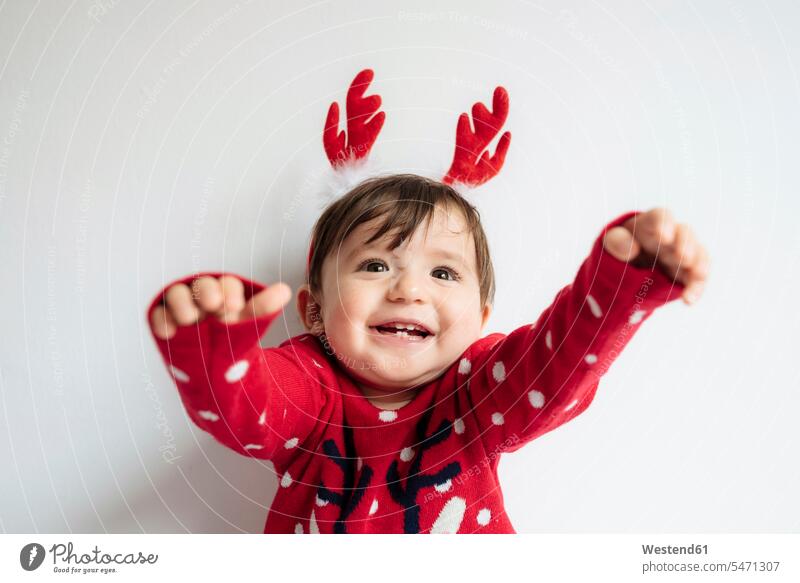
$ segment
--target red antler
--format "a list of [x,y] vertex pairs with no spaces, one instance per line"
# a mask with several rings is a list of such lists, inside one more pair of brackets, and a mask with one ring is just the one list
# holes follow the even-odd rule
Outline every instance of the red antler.
[[340,165],[351,159],[360,159],[368,154],[378,135],[385,120],[385,112],[377,112],[381,105],[380,95],[363,96],[374,76],[373,70],[365,69],[358,73],[349,87],[346,98],[347,132],[339,130],[339,110],[338,103],[334,102],[330,105],[323,134],[324,149],[333,167]]
[[493,97],[493,111],[489,111],[482,103],[478,102],[473,105],[472,112],[475,128],[474,133],[471,129],[469,116],[466,112],[461,114],[458,121],[456,136],[456,146],[453,162],[443,182],[450,184],[457,182],[474,186],[482,184],[496,175],[502,167],[510,143],[511,135],[508,131],[501,136],[494,155],[490,157],[488,151],[484,151],[491,141],[500,131],[507,118],[509,107],[509,97],[504,87],[496,87]]

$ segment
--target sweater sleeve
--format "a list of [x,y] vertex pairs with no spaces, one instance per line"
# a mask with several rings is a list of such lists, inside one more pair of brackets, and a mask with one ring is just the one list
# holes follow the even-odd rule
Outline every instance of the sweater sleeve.
[[610,228],[621,225],[639,211],[623,214],[607,225],[595,241],[590,254],[581,265],[573,282],[559,291],[554,300],[533,325],[527,324],[506,335],[494,334],[475,342],[466,352],[459,365],[459,375],[467,377],[469,407],[488,450],[514,451],[526,443],[572,419],[586,409],[592,401],[600,379],[641,325],[659,307],[680,297],[684,287],[660,271],[660,267],[640,268],[615,258],[603,249],[603,237]]
[[[206,317],[195,325],[179,326],[176,334],[167,341],[153,337],[179,393],[188,415],[198,427],[209,433],[219,442],[243,455],[272,460],[276,464],[288,462],[293,450],[300,450],[316,425],[325,397],[313,358],[307,357],[293,344],[284,343],[279,347],[263,349],[258,342],[280,312],[271,315],[230,324],[226,324],[213,317]],[[190,284],[192,280],[200,275],[219,277],[222,273],[203,273],[173,282],[164,288],[151,303],[147,313],[147,321],[150,326],[152,311],[162,303],[165,291],[176,283]],[[262,285],[239,277],[244,284],[247,299],[266,288]]]

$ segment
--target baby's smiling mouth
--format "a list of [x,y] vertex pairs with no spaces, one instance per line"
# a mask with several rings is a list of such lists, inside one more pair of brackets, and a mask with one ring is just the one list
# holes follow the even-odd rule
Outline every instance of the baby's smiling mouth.
[[370,329],[376,330],[380,335],[391,336],[407,339],[411,341],[420,341],[434,335],[433,333],[420,323],[398,320],[387,321],[377,325],[370,326]]

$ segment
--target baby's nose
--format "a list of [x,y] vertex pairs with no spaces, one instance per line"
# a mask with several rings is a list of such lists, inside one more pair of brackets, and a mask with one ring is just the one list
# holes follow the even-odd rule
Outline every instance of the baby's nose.
[[405,270],[401,269],[396,277],[395,277],[387,295],[390,300],[398,302],[400,301],[413,302],[424,300],[424,287],[418,275],[410,270]]

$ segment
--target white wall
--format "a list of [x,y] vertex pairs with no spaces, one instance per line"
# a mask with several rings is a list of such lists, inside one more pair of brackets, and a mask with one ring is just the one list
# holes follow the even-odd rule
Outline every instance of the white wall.
[[[673,303],[651,318],[604,380],[593,406],[576,421],[504,458],[500,470],[510,517],[520,532],[755,532],[798,531],[800,377],[796,367],[800,254],[798,150],[800,9],[792,2],[500,2],[350,2],[43,2],[9,1],[0,6],[0,261],[3,267],[0,325],[0,530],[7,532],[260,532],[276,485],[271,466],[230,453],[189,423],[144,325],[145,306],[163,283],[198,269],[223,269],[260,279],[300,283],[309,230],[321,207],[308,179],[326,166],[320,137],[326,109],[361,68],[372,67],[389,118],[374,153],[385,168],[441,177],[450,161],[456,115],[503,83],[511,95],[512,146],[503,174],[478,194],[498,271],[498,303],[489,330],[506,332],[535,318],[574,273],[602,225],[625,210],[666,206],[693,228],[712,253],[712,278],[705,297],[693,308]],[[265,339],[271,345],[301,331],[295,315],[290,311]]]

